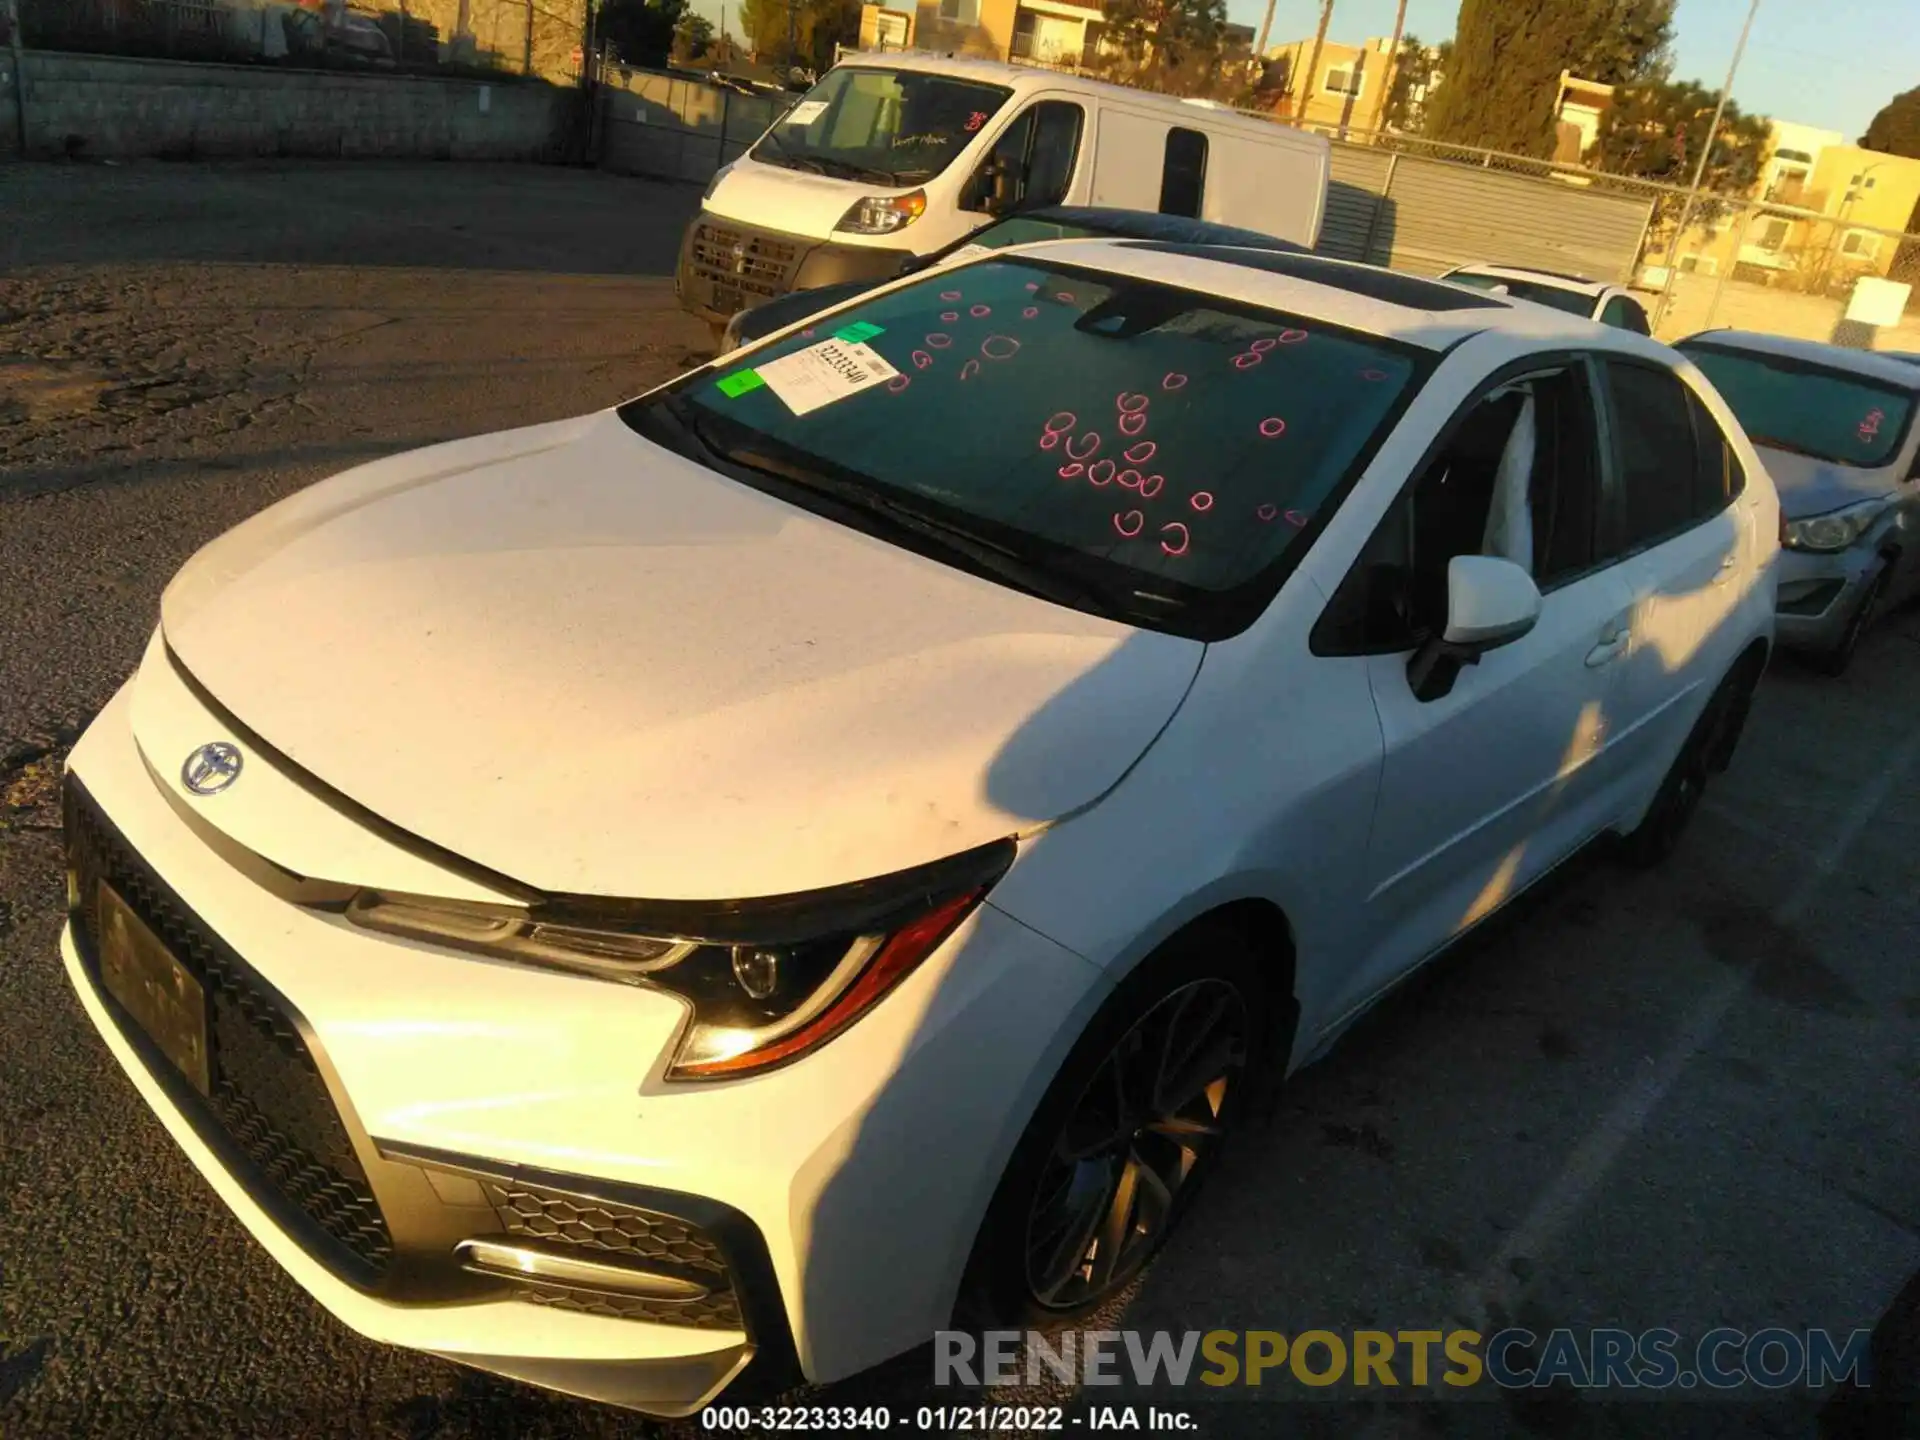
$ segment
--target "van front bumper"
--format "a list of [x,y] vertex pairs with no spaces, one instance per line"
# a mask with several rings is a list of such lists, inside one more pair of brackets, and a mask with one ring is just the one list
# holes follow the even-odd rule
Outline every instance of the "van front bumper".
[[878,282],[896,277],[915,254],[906,248],[845,244],[749,225],[702,210],[685,231],[676,273],[676,292],[684,309],[714,324],[723,324],[738,312],[790,293],[851,281]]

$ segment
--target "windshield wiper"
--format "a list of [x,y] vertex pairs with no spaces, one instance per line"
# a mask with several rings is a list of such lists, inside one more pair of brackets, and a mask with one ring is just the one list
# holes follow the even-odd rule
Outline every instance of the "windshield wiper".
[[880,516],[896,529],[910,532],[964,558],[1020,590],[1049,600],[1113,617],[1116,609],[1107,590],[1029,559],[1012,548],[916,507],[886,497],[869,487],[844,480],[752,448],[726,445],[715,440],[691,404],[675,394],[664,398],[663,407],[710,457],[827,495],[867,514]]

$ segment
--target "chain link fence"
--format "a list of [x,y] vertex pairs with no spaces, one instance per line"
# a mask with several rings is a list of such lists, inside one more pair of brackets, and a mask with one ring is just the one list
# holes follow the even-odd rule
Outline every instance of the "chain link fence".
[[491,79],[523,75],[566,85],[579,81],[586,0],[392,0],[388,3],[336,0],[19,0],[23,43],[34,49],[189,60],[275,64],[304,69],[333,68],[375,73],[430,73]]
[[[1833,214],[1755,197],[1703,192],[1691,199],[1685,187],[1483,148],[1439,142],[1399,132],[1313,126],[1336,141],[1584,190],[1642,198],[1652,205],[1630,282],[1660,311],[1659,333],[1668,339],[1716,327],[1757,329],[1796,337],[1859,344],[1863,337],[1845,315],[1861,281],[1920,272],[1920,234],[1856,223],[1844,207]],[[1903,323],[1874,340],[1882,348],[1920,349],[1920,285],[1916,285]],[[1268,112],[1244,111],[1262,118],[1278,120]]]

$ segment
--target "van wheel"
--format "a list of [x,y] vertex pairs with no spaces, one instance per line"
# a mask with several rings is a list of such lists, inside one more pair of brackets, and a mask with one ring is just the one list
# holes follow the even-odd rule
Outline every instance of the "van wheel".
[[1099,1307],[1135,1278],[1177,1225],[1251,1096],[1253,1075],[1267,1048],[1262,1042],[1267,1011],[1256,958],[1241,938],[1221,928],[1184,937],[1145,962],[1118,987],[1071,1052],[1014,1151],[973,1247],[959,1313],[985,1327],[1054,1328]]
[[1634,868],[1652,868],[1669,859],[1698,809],[1710,774],[1726,770],[1744,727],[1764,665],[1743,658],[1719,685],[1682,746],[1649,809],[1638,826],[1621,840],[1621,858]]

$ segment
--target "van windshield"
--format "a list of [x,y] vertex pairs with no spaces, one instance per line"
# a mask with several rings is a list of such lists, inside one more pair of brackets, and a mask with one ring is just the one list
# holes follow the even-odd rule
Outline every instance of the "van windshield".
[[834,311],[814,324],[621,409],[635,430],[736,478],[934,557],[1057,601],[1144,627],[1215,640],[1245,628],[1271,598],[1431,370],[1428,354],[1377,336],[1171,286],[1014,255],[949,269]]
[[1010,89],[923,71],[841,67],[829,72],[750,151],[755,161],[880,184],[920,184],[941,173],[1011,96]]

